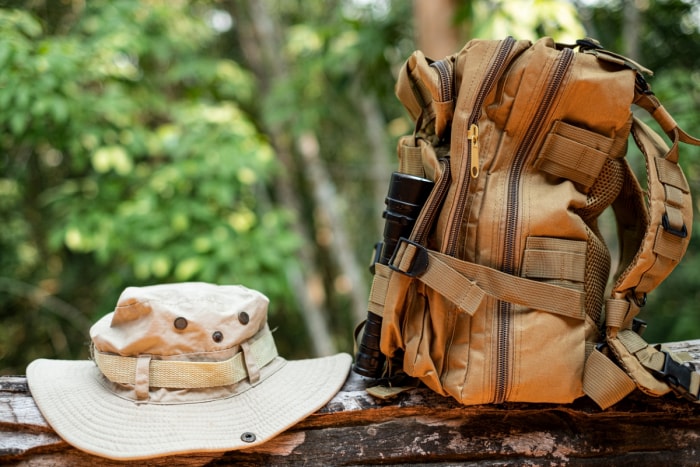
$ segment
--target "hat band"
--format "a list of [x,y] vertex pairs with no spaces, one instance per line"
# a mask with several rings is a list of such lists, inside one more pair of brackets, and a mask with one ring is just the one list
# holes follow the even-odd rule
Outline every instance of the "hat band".
[[[239,352],[229,359],[215,362],[199,362],[172,360],[161,360],[151,359],[148,372],[149,376],[148,386],[152,387],[186,389],[197,389],[233,385],[249,377],[248,369],[253,362],[257,368],[262,368],[278,356],[277,349],[270,328],[266,326],[249,341],[249,351]],[[93,353],[93,359],[104,376],[111,381],[115,383],[136,385],[137,375],[137,363],[141,357],[129,357],[101,352],[95,349]]]

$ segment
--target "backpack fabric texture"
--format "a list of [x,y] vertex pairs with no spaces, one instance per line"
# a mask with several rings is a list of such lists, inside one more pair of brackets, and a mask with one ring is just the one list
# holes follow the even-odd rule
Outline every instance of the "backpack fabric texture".
[[[368,310],[382,318],[380,348],[388,362],[400,362],[401,370],[441,394],[465,404],[502,403],[508,401],[566,403],[587,394],[605,409],[636,388],[654,396],[672,391],[697,402],[700,374],[684,362],[684,355],[673,355],[642,340],[635,318],[647,296],[678,265],[688,245],[692,226],[692,203],[688,183],[678,163],[679,142],[700,145],[700,141],[683,132],[653,94],[643,76],[651,71],[630,60],[606,50],[591,38],[564,46],[547,37],[533,42],[508,38],[501,40],[472,40],[458,53],[435,62],[416,50],[402,69],[396,87],[397,95],[416,124],[414,133],[401,138],[398,144],[399,172],[427,179],[435,183],[408,238],[401,238],[388,265],[376,263]],[[610,206],[616,222],[620,255],[615,273],[611,275],[612,256],[599,227],[599,216]],[[643,189],[625,157],[630,134],[645,156],[647,187]],[[632,113],[633,104],[652,115],[670,140],[670,145]]]

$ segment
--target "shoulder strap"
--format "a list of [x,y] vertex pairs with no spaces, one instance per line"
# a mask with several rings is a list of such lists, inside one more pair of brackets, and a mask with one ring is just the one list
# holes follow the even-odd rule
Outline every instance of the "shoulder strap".
[[[690,240],[693,213],[691,196],[688,184],[684,174],[678,163],[678,149],[679,141],[700,146],[700,141],[684,132],[648,88],[643,88],[638,85],[635,95],[635,102],[652,116],[671,139],[672,143],[670,148],[658,134],[639,119],[634,118],[632,129],[633,138],[646,159],[649,205],[648,217],[638,215],[638,220],[646,223],[639,248],[631,262],[618,278],[613,288],[613,297],[617,299],[632,298],[642,302],[645,295],[652,290],[669,275],[684,255]],[[637,196],[641,196],[641,191],[637,190]],[[629,246],[622,245],[623,251]]]
[[[646,161],[648,188],[648,211],[644,204],[642,191],[635,177],[630,172],[626,176],[625,186],[615,205],[619,229],[630,233],[620,235],[623,258],[633,258],[614,284],[612,296],[606,303],[607,350],[622,367],[624,372],[608,358],[600,348],[593,351],[586,363],[584,378],[584,391],[603,408],[615,403],[636,387],[647,394],[659,396],[671,391],[696,403],[700,402],[700,370],[684,364],[682,356],[670,353],[660,346],[650,346],[633,328],[633,320],[646,300],[646,295],[668,276],[684,255],[690,240],[693,213],[691,195],[687,181],[678,163],[679,142],[700,146],[700,141],[684,132],[651,91],[642,76],[638,74],[634,102],[652,116],[671,140],[670,148],[654,130],[635,117],[633,121],[632,134]],[[637,244],[636,252],[630,250]]]

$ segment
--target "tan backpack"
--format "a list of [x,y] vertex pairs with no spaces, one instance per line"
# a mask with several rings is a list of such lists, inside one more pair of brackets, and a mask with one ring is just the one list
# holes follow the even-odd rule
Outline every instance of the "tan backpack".
[[[700,141],[683,132],[651,91],[643,76],[648,70],[626,58],[604,49],[590,38],[569,47],[545,38],[534,43],[510,38],[501,41],[472,40],[458,53],[436,62],[415,51],[402,69],[395,91],[416,124],[415,132],[398,143],[399,166],[388,195],[384,247],[378,250],[367,321],[354,368],[360,374],[393,378],[404,373],[464,404],[501,403],[507,401],[566,403],[586,394],[606,409],[637,387],[648,394],[661,395],[673,391],[697,403],[700,389],[700,374],[684,358],[644,342],[636,316],[651,291],[678,265],[689,243],[692,220],[692,204],[688,184],[678,162],[678,142],[700,145]],[[609,284],[611,256],[598,226],[599,215],[612,205],[618,230],[620,265]],[[645,194],[625,157],[630,132],[646,159],[648,186]],[[671,146],[631,113],[632,103],[650,113],[670,139]]]

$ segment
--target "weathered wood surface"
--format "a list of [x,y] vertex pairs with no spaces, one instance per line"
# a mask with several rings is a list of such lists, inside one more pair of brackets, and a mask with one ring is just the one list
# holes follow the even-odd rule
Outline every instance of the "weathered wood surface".
[[[606,411],[601,411],[585,397],[570,405],[516,404],[465,407],[425,389],[418,389],[400,396],[392,402],[377,401],[363,390],[368,381],[352,373],[343,389],[321,410],[266,444],[251,449],[220,454],[205,454],[165,457],[144,462],[120,463],[94,457],[73,448],[59,438],[46,423],[33,402],[24,377],[0,377],[0,464],[40,466],[67,465],[149,465],[153,466],[250,465],[413,465],[417,464],[448,465],[601,465],[632,466],[655,465],[694,466],[700,464],[700,406],[671,396],[655,399],[636,393]],[[676,350],[685,349],[700,365],[700,340],[672,344]]]

